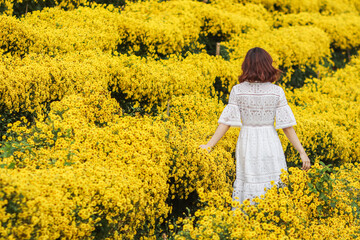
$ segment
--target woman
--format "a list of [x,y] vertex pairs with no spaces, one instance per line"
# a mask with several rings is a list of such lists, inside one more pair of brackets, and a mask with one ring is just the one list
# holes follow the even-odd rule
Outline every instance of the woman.
[[[273,61],[268,52],[261,48],[256,47],[249,50],[242,65],[243,74],[239,77],[240,84],[234,85],[230,93],[228,105],[224,109],[218,121],[219,125],[209,142],[205,145],[201,145],[200,148],[210,149],[216,145],[216,144],[231,126],[241,127],[236,147],[236,179],[233,185],[233,200],[241,203],[246,199],[251,199],[259,195],[259,197],[265,193],[264,187],[270,188],[272,180],[276,183],[280,182],[281,169],[287,170],[284,152],[279,138],[276,129],[282,129],[289,140],[300,154],[302,162],[302,169],[307,171],[310,167],[310,161],[295,132],[293,127],[296,123],[293,113],[287,102],[284,92],[282,88],[272,83],[278,80],[281,71],[272,66]],[[274,127],[274,120],[276,120],[276,124]]]

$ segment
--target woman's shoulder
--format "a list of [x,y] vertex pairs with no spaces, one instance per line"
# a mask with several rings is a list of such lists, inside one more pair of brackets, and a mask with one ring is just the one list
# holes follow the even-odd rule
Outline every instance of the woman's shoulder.
[[269,82],[262,83],[256,82],[258,83],[252,83],[245,81],[243,82],[242,82],[233,86],[233,91],[238,94],[243,93],[254,92],[261,93],[265,93],[272,94],[281,95],[284,90],[279,86],[273,83]]
[[280,86],[273,84],[274,86],[274,88],[279,95],[281,95],[285,93],[283,88]]
[[271,84],[275,87],[275,88],[279,90],[283,90],[283,88],[281,86],[277,85],[274,83]]
[[246,89],[243,87],[245,86],[244,82],[240,83],[239,83],[235,85],[232,87],[232,91],[233,91],[238,94],[242,92],[242,90]]

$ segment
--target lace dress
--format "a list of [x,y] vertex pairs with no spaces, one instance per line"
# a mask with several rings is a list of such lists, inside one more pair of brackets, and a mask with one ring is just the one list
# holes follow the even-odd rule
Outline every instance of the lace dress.
[[[294,115],[286,100],[285,94],[282,88],[269,82],[265,83],[258,82],[252,83],[246,81],[234,86],[231,91],[228,103],[224,109],[217,123],[222,123],[230,126],[241,127],[236,147],[236,179],[233,185],[233,200],[241,203],[246,199],[250,199],[265,194],[264,188],[271,188],[271,180],[278,184],[280,180],[281,169],[287,169],[284,152],[279,138],[276,129],[285,128],[296,124]],[[274,120],[276,120],[276,124],[274,127]]]

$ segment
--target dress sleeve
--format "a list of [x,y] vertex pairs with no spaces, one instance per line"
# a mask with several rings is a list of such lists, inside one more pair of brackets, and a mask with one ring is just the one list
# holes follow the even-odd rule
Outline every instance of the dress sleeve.
[[275,118],[276,122],[276,129],[280,129],[285,128],[296,125],[297,124],[293,113],[288,103],[283,89],[281,89],[280,94],[280,96],[278,104],[276,110]]
[[242,125],[241,120],[240,109],[236,101],[236,94],[234,89],[233,87],[230,93],[229,100],[229,101],[222,112],[222,113],[218,121],[218,123],[223,123],[223,124],[235,127],[241,127]]

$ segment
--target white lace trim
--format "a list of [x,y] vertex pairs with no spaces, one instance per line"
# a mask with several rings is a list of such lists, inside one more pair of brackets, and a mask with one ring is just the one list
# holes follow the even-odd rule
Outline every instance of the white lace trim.
[[240,127],[242,126],[241,119],[240,111],[238,107],[238,106],[232,104],[228,104],[224,109],[218,121],[218,123],[222,123],[231,126],[236,127]]
[[293,113],[289,105],[286,104],[286,105],[277,108],[276,111],[276,127],[274,128],[279,129],[289,127],[297,124]]

